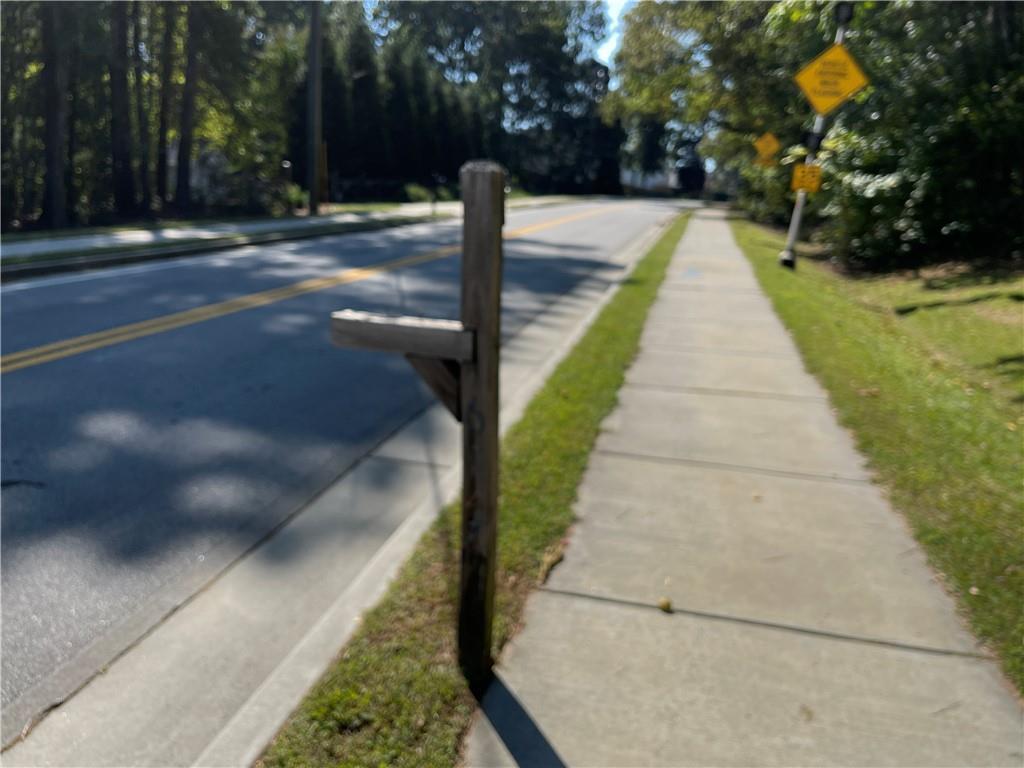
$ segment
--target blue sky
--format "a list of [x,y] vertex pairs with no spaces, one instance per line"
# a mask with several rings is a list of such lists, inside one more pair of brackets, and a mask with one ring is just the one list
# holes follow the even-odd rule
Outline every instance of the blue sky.
[[636,0],[605,0],[606,7],[609,20],[609,35],[597,50],[597,58],[603,62],[610,65],[621,38],[621,20],[622,16]]

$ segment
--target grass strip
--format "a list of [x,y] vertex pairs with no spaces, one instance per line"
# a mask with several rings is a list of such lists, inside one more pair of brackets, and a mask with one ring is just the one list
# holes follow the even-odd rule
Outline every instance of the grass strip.
[[[274,740],[258,766],[398,766],[453,765],[476,704],[459,671],[454,640],[459,559],[459,506],[448,506],[424,536],[380,603],[368,613],[347,647]],[[558,559],[564,537],[573,519],[572,504],[602,421],[613,408],[627,368],[635,356],[644,322],[687,221],[683,214],[647,254],[527,408],[521,420],[509,430],[502,444],[495,636],[496,651],[500,651],[519,625],[526,597]]]
[[[986,280],[968,290],[975,293],[938,300],[933,286],[908,275],[869,280],[846,277],[825,266],[804,260],[796,273],[778,268],[775,260],[784,240],[783,235],[745,221],[734,221],[733,233],[786,326],[790,329],[809,369],[826,386],[842,423],[853,431],[858,445],[949,588],[978,636],[996,650],[1010,679],[1024,692],[1024,516],[1022,512],[1022,397],[1003,382],[988,381],[1014,372],[1004,361],[1024,361],[1018,293],[1006,286],[996,292]],[[931,290],[926,302],[917,295]]]

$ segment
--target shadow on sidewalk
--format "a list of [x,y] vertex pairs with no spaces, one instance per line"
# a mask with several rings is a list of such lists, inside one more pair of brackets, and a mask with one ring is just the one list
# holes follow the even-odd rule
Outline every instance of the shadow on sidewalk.
[[566,768],[566,764],[554,749],[536,723],[520,702],[499,677],[496,675],[479,703],[484,714],[510,754],[518,765],[533,768]]

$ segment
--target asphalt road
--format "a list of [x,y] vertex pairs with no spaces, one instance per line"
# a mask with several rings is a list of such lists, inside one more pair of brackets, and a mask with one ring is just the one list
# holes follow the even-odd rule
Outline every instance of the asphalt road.
[[[459,222],[449,221],[378,232],[248,248],[201,257],[16,283],[2,290],[2,591],[2,702],[5,707],[143,611],[163,588],[193,579],[220,551],[251,546],[390,434],[421,412],[432,399],[400,356],[332,348],[327,331],[329,312],[341,307],[446,318],[457,317],[459,258],[443,250],[459,240]],[[502,329],[506,337],[542,313],[666,214],[666,203],[635,201],[591,201],[507,214]]]

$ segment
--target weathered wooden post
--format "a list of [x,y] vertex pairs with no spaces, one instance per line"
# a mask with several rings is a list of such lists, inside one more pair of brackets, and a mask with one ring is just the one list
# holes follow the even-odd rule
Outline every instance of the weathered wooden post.
[[504,172],[494,163],[469,163],[461,169],[460,178],[464,207],[461,314],[463,326],[475,332],[475,357],[462,365],[463,481],[461,570],[458,632],[460,663],[472,688],[481,686],[490,675],[497,523],[499,429],[498,408],[502,242]]
[[499,418],[500,311],[505,173],[499,165],[484,160],[466,163],[459,172],[464,208],[460,321],[390,316],[348,310],[332,313],[331,337],[337,345],[402,352],[440,400],[463,425],[463,470],[462,537],[458,639],[460,665],[473,691],[481,692],[490,678],[497,525]]

